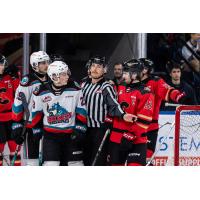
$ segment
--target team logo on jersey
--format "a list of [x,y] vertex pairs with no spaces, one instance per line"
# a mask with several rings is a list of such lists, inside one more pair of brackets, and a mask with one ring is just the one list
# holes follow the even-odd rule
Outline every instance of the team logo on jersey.
[[7,96],[5,94],[7,90],[5,89],[7,88],[0,88],[0,104],[6,104],[10,102],[8,98],[7,100]]
[[125,111],[125,109],[129,107],[129,104],[128,103],[124,101],[125,102],[121,102],[120,104],[123,111]]
[[52,100],[53,99],[49,96],[45,96],[47,97],[43,97],[45,98],[42,100],[44,103]]
[[27,85],[28,81],[29,83],[29,79],[26,75],[25,77],[23,77],[21,81],[21,85]]
[[152,108],[152,101],[150,100],[146,102],[144,108],[144,109],[149,110],[153,109]]
[[69,119],[72,117],[72,113],[67,111],[67,110],[60,105],[58,101],[57,103],[54,103],[50,109],[48,103],[47,106],[47,111],[49,114],[49,116],[47,118],[48,123],[51,124],[65,123],[69,123]]

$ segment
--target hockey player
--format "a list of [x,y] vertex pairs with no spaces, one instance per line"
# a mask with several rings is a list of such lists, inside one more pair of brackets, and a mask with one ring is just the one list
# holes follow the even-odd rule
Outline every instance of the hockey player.
[[[6,142],[8,143],[8,145],[10,152],[10,162],[13,158],[13,156],[17,145],[16,144],[13,140],[11,136],[11,131],[12,131],[11,127],[12,123],[12,107],[14,100],[14,96],[17,86],[18,88],[19,83],[19,79],[14,76],[5,73],[7,67],[7,61],[5,57],[6,56],[0,55],[0,166],[2,166],[3,162],[3,153]],[[20,156],[20,154],[18,154],[16,162],[15,160],[15,165],[17,166],[21,165]]]
[[[30,62],[32,69],[29,75],[27,75],[23,77],[19,86],[17,89],[15,96],[14,104],[12,110],[13,108],[12,118],[16,122],[12,124],[12,133],[15,140],[17,144],[21,145],[25,139],[22,137],[23,121],[24,109],[22,103],[20,99],[20,92],[24,93],[26,97],[26,101],[28,102],[28,108],[31,113],[32,107],[33,92],[38,89],[38,87],[46,82],[47,82],[47,71],[49,63],[49,57],[46,52],[42,51],[37,51],[39,52],[34,52],[30,57]],[[27,134],[26,139],[27,145],[26,143],[27,149],[27,159],[25,164],[28,165],[34,166],[38,165],[39,145],[39,140],[34,140],[32,129],[30,128],[30,124],[32,120],[32,119],[31,115],[30,115],[27,126]]]
[[[90,165],[93,163],[95,156],[102,141],[104,137],[106,131],[108,127],[106,125],[105,121],[108,114],[111,116],[116,116],[126,121],[132,122],[133,115],[124,112],[121,108],[119,104],[116,99],[116,94],[113,88],[109,82],[105,80],[105,75],[107,71],[107,65],[106,67],[105,57],[97,56],[91,58],[89,62],[89,70],[91,74],[91,78],[83,85],[83,95],[86,102],[87,114],[88,112],[87,118],[87,122],[88,128],[86,137],[85,152],[85,156],[84,160],[86,165]],[[108,139],[107,139],[99,156],[95,165],[102,166],[107,165],[107,160],[106,160],[108,152]]]
[[152,122],[149,127],[147,135],[148,139],[148,143],[147,148],[148,148],[147,153],[147,161],[151,158],[155,150],[157,138],[159,127],[158,121],[160,108],[162,100],[163,101],[168,101],[170,100],[176,103],[183,103],[185,99],[185,93],[177,90],[167,84],[162,78],[155,76],[151,75],[152,70],[154,65],[152,61],[148,59],[144,58],[140,58],[139,61],[143,63],[143,68],[144,66],[142,81],[146,86],[155,96],[155,103]]
[[[81,155],[81,151],[77,151],[79,145],[83,139],[86,131],[86,108],[84,103],[81,89],[77,86],[75,82],[70,80],[70,71],[68,67],[65,62],[59,61],[55,61],[49,65],[48,71],[48,75],[52,81],[50,84],[46,84],[41,86],[39,90],[35,94],[33,99],[32,122],[33,132],[35,136],[41,136],[44,129],[43,150],[43,156],[44,166],[49,166],[51,165],[56,166],[60,165],[60,161],[69,165],[83,165]],[[42,119],[43,121],[43,130],[38,125]]]
[[123,76],[126,86],[122,85],[119,85],[118,92],[118,100],[121,106],[125,112],[132,113],[135,117],[135,122],[133,123],[126,122],[118,118],[113,118],[113,126],[110,137],[111,144],[110,153],[110,159],[111,165],[125,165],[125,163],[129,166],[142,166],[146,164],[147,138],[146,133],[152,118],[154,106],[154,97],[152,93],[145,89],[144,85],[141,84],[141,74],[143,69],[141,63],[134,60],[131,60],[124,64],[124,69]]

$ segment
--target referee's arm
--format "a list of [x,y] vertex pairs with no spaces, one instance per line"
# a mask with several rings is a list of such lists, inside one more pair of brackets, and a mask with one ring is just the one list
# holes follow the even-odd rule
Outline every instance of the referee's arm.
[[113,88],[110,84],[107,84],[105,88],[104,88],[102,93],[103,93],[104,100],[106,104],[108,107],[108,113],[110,116],[114,116],[118,117],[123,118],[123,117],[125,114],[125,113],[121,108],[119,103],[117,102],[116,98],[116,94]]

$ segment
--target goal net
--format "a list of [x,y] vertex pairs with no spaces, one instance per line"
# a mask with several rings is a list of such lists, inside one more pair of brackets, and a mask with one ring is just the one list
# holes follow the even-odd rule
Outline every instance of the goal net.
[[200,164],[200,106],[178,106],[175,114],[162,115],[160,122],[160,127],[157,141],[156,148],[152,161],[153,165],[158,166],[199,166]]
[[174,152],[174,165],[177,166],[199,166],[200,164],[200,106],[180,106],[176,109],[175,124],[175,131]]

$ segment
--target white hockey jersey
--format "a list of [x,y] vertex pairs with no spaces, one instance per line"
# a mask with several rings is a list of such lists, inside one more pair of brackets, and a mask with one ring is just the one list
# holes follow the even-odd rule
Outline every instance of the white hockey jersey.
[[[12,120],[16,121],[20,121],[23,120],[24,116],[24,109],[22,103],[22,102],[20,99],[19,93],[21,92],[25,94],[26,100],[28,104],[28,108],[30,112],[31,113],[33,102],[32,104],[33,98],[33,93],[34,91],[39,89],[39,86],[43,83],[33,74],[29,74],[28,76],[24,76],[21,81],[20,84],[17,89],[15,95],[14,103],[12,107]],[[32,120],[32,117],[30,113],[30,115],[27,126],[28,128]]]
[[85,104],[83,100],[83,96],[82,91],[79,87],[76,86],[74,82],[70,81],[66,87],[62,89],[59,95],[52,89],[50,85],[46,84],[41,86],[38,92],[35,92],[33,97],[32,116],[32,122],[31,126],[34,127],[43,119],[43,127],[46,132],[57,133],[72,133],[74,129],[78,131],[85,132],[86,130],[87,119],[86,114],[86,109]]

